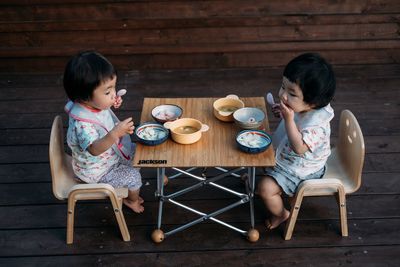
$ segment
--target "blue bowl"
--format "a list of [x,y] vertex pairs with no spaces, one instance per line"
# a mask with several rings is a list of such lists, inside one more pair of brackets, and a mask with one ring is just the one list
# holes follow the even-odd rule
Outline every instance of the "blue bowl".
[[258,130],[243,130],[238,133],[236,137],[236,142],[240,150],[241,150],[247,153],[259,153],[264,151],[271,145],[272,141],[272,140],[271,136],[264,131]]
[[169,133],[168,129],[157,123],[151,122],[147,122],[142,124],[135,128],[135,134],[138,139],[140,143],[151,146],[158,145],[164,142],[168,139]]

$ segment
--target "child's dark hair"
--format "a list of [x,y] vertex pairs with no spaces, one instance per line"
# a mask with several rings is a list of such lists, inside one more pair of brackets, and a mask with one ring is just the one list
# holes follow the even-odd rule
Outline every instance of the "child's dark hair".
[[112,64],[102,55],[94,51],[85,51],[76,55],[70,59],[66,66],[63,79],[64,88],[69,99],[73,101],[80,100],[86,101],[90,99],[94,90],[103,82],[109,79],[113,79],[116,75],[116,72]]
[[304,100],[307,104],[314,105],[315,110],[316,109],[323,107],[330,103],[334,95],[336,87],[335,75],[330,64],[318,54],[314,53],[305,53],[295,58],[288,63],[284,70],[283,76],[287,78],[291,82],[296,83],[301,89],[303,94]]

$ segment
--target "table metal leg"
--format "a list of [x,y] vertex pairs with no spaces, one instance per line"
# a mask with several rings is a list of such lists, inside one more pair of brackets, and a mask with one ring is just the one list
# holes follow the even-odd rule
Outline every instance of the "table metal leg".
[[157,229],[154,230],[152,234],[152,238],[154,242],[159,243],[163,241],[164,239],[164,234],[162,230],[161,231],[162,215],[163,205],[164,197],[163,199],[164,193],[164,184],[165,168],[157,168],[157,189],[154,195],[158,198],[159,202],[158,216],[157,223]]
[[165,173],[165,168],[157,168],[157,188],[156,197],[160,198],[159,199],[159,208],[158,215],[157,228],[159,229],[161,228],[162,216],[163,203],[164,199],[163,200],[164,192],[164,183],[163,181]]
[[254,197],[255,179],[255,167],[249,167],[248,170],[248,174],[249,178],[248,182],[249,192],[248,192],[250,200],[250,210],[251,222],[251,226],[253,229],[255,225],[254,216]]
[[[216,183],[219,180],[229,175],[237,177],[241,176],[235,173],[245,168],[241,167],[229,171],[225,169],[217,167],[223,174],[208,178],[195,175],[189,172],[195,169],[182,170],[178,168],[171,168],[179,173],[173,176],[175,177],[184,174],[199,181],[198,183],[178,191],[171,194],[164,195],[164,182],[165,168],[157,168],[157,188],[156,195],[159,199],[159,207],[157,225],[157,229],[153,231],[152,236],[153,241],[157,243],[162,242],[164,238],[175,233],[183,230],[189,227],[209,219],[247,236],[250,241],[254,242],[258,240],[258,231],[254,227],[254,202],[253,200],[255,184],[255,167],[249,167],[248,169],[247,194],[240,193]],[[240,198],[240,200],[225,207],[208,214],[202,212],[194,209],[179,202],[173,199],[181,195],[206,185],[212,186],[235,195]],[[165,233],[161,230],[163,202],[165,201],[200,215],[201,217]],[[248,231],[242,230],[234,226],[215,218],[218,215],[237,206],[241,205],[250,201],[251,229]]]
[[251,224],[251,228],[247,233],[247,237],[250,242],[256,242],[259,238],[259,231],[254,228],[255,226],[254,213],[254,202],[255,182],[255,167],[248,167],[248,192],[250,203],[250,210]]

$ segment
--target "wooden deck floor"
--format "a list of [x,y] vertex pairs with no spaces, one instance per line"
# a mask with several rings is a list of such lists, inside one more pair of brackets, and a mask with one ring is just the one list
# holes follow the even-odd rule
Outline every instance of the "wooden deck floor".
[[[144,183],[143,196],[146,201],[144,214],[137,215],[125,209],[125,215],[132,238],[131,242],[122,242],[110,205],[105,202],[78,203],[76,216],[75,239],[74,245],[66,245],[66,202],[57,201],[52,195],[48,156],[48,142],[51,123],[55,115],[62,114],[66,124],[63,106],[66,100],[62,86],[60,73],[0,73],[0,266],[62,266],[67,265],[86,266],[307,266],[400,266],[400,65],[360,65],[335,66],[338,82],[338,89],[333,106],[337,112],[333,124],[333,144],[337,136],[338,116],[343,109],[351,109],[358,119],[365,137],[366,155],[362,186],[358,192],[348,196],[349,237],[341,238],[337,210],[334,198],[306,198],[291,241],[283,241],[281,228],[267,232],[263,224],[266,214],[260,200],[256,199],[256,227],[261,233],[260,241],[251,243],[237,233],[208,221],[170,237],[160,244],[154,244],[149,236],[156,225],[157,203],[154,197],[155,183],[155,169],[143,170]],[[261,96],[268,90],[276,94],[281,82],[281,68],[254,68],[252,69],[124,72],[119,75],[119,87],[129,89],[122,110],[118,111],[119,118],[131,116],[138,122],[143,98],[149,96],[165,97],[222,96],[233,93],[243,96]],[[181,200],[206,211],[215,209],[231,200],[230,196],[211,189],[207,194],[197,193],[183,196]],[[195,218],[192,214],[172,207],[167,204],[163,223],[167,229]],[[249,226],[248,207],[241,207],[222,215],[222,219],[244,228]],[[168,185],[171,190],[188,183],[188,179],[178,179]],[[236,179],[230,179],[225,182],[237,188],[243,186]],[[272,130],[278,121],[271,119]]]

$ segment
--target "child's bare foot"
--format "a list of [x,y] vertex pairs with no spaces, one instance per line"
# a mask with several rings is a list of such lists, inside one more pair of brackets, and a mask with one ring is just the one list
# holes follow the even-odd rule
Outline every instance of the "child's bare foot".
[[280,224],[284,222],[289,218],[290,214],[290,212],[289,211],[285,209],[284,214],[281,216],[273,216],[269,219],[265,220],[265,224],[267,228],[267,229],[271,230],[277,228]]
[[133,201],[129,199],[125,199],[124,198],[123,203],[131,209],[136,213],[142,213],[144,211],[144,207],[141,204],[139,198],[137,201]]

